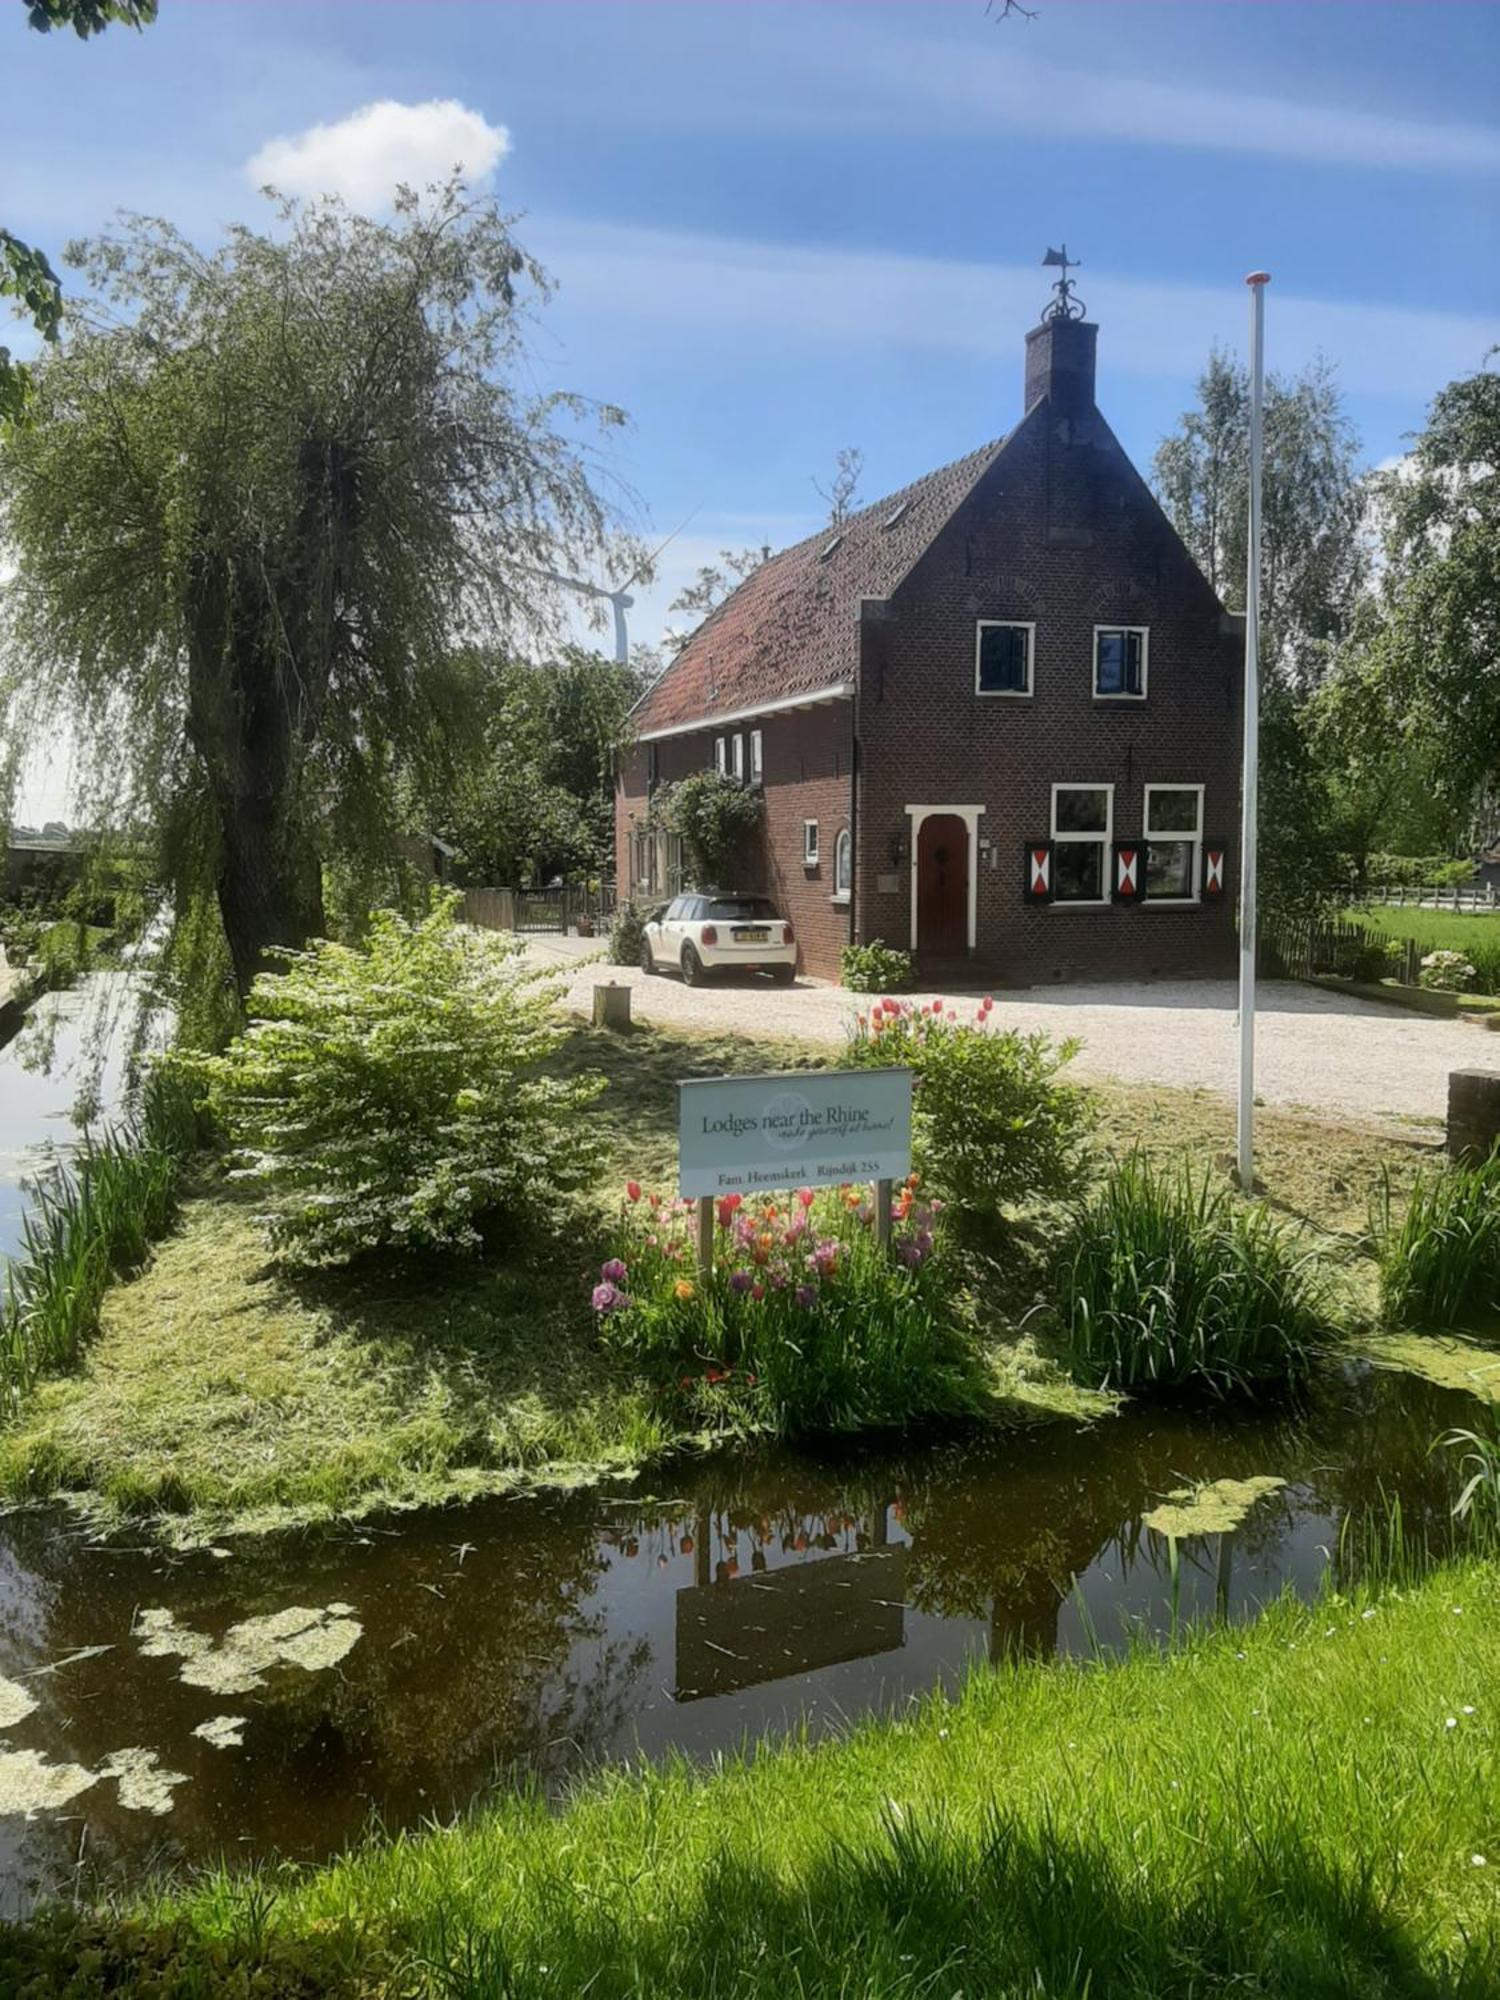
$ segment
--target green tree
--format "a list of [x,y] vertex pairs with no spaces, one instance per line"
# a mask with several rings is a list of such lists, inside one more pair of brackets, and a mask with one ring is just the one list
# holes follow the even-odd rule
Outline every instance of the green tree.
[[[1333,649],[1350,630],[1367,579],[1368,559],[1361,528],[1364,499],[1357,468],[1358,445],[1330,367],[1320,360],[1292,379],[1268,377],[1264,409],[1262,629],[1262,673],[1267,685],[1311,686],[1322,674]],[[1198,405],[1157,448],[1153,481],[1162,503],[1211,585],[1231,609],[1243,608],[1247,568],[1249,390],[1247,369],[1216,349],[1198,383]]]
[[73,717],[95,813],[157,828],[178,890],[211,885],[241,995],[271,946],[299,946],[322,928],[320,862],[390,842],[399,826],[402,786],[431,798],[472,720],[451,667],[455,645],[473,633],[532,635],[556,627],[557,599],[542,574],[591,561],[608,526],[576,437],[580,421],[621,422],[618,411],[521,389],[524,316],[548,286],[492,201],[470,199],[458,179],[422,198],[404,189],[388,222],[352,214],[338,201],[280,204],[274,233],[237,227],[208,255],[164,221],[130,219],[119,233],[69,250],[94,290],[67,340],[34,368],[32,417],[0,453],[0,531],[19,559],[0,627],[0,734],[17,744],[60,708]]

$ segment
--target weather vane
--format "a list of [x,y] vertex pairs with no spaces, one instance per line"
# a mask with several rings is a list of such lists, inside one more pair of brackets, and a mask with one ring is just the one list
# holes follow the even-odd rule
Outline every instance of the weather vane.
[[1042,262],[1044,267],[1061,268],[1062,276],[1052,287],[1056,296],[1045,308],[1041,316],[1043,322],[1062,320],[1081,320],[1087,315],[1083,300],[1074,297],[1072,283],[1068,275],[1069,269],[1082,268],[1079,260],[1069,260],[1065,242],[1061,250],[1048,248]]

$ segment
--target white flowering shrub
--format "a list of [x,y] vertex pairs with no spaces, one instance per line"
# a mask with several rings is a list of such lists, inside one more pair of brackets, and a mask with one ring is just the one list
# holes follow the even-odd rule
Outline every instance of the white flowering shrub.
[[1454,950],[1436,950],[1421,958],[1418,984],[1427,989],[1452,992],[1462,992],[1472,989],[1476,978],[1476,968],[1462,953]]
[[250,1026],[221,1055],[181,1057],[236,1151],[236,1172],[265,1190],[269,1239],[286,1260],[306,1264],[339,1263],[374,1248],[477,1250],[484,1217],[525,1225],[547,1217],[560,1196],[594,1176],[600,1160],[586,1107],[604,1086],[602,1077],[548,1075],[543,1068],[566,1034],[554,1006],[558,981],[519,962],[520,940],[459,925],[451,894],[418,924],[382,911],[357,949],[321,940],[284,957],[285,970],[257,978],[249,999]]

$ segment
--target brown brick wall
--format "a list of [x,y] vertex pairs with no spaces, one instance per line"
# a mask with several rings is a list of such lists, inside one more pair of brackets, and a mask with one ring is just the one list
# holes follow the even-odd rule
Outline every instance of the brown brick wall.
[[[849,906],[833,903],[835,837],[850,821],[852,794],[852,703],[842,702],[735,726],[746,735],[746,768],[749,772],[749,729],[760,728],[763,742],[764,836],[746,856],[741,880],[731,886],[762,889],[771,895],[796,928],[800,969],[818,977],[837,979],[840,953],[849,936]],[[635,887],[629,874],[631,815],[642,825],[646,809],[648,746],[636,745],[622,761],[616,784],[616,874],[622,893]],[[658,783],[666,784],[713,763],[715,735],[722,732],[712,728],[662,740],[657,745]],[[819,863],[814,869],[803,867],[803,826],[809,818],[819,822]]]
[[[1239,816],[1239,640],[1224,630],[1220,607],[1100,418],[1063,420],[1045,403],[1026,420],[996,465],[887,605],[867,608],[861,652],[856,935],[906,946],[910,930],[910,858],[890,891],[892,837],[909,838],[908,803],[983,804],[975,956],[994,977],[1023,983],[1076,976],[1224,971],[1232,964],[1236,840]],[[1141,834],[1145,783],[1204,783],[1204,833],[1228,842],[1226,894],[1197,908],[1032,906],[1022,895],[1024,843],[1050,834],[1052,783],[1113,784],[1115,840]],[[1016,701],[977,696],[974,682],[976,621],[985,618],[1035,620],[1032,698]],[[1149,626],[1148,699],[1138,704],[1097,701],[1092,693],[1093,625],[1115,622]]]

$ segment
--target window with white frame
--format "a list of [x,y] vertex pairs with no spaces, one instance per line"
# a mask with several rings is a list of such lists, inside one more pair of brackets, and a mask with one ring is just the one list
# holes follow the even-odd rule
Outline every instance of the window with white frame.
[[743,732],[737,732],[732,739],[732,775],[737,780],[743,782],[745,774],[745,738]]
[[726,737],[720,735],[715,738],[714,759],[714,766],[719,775],[724,776],[728,774],[728,745]]
[[1144,895],[1147,902],[1197,902],[1201,889],[1201,859],[1204,785],[1150,785],[1144,787],[1144,824],[1146,855]]
[[1130,626],[1095,626],[1094,631],[1094,693],[1096,697],[1119,699],[1145,699],[1147,684],[1149,628]]
[[749,732],[749,772],[751,785],[760,785],[763,780],[763,733],[759,728]]
[[1112,837],[1113,785],[1052,785],[1053,902],[1097,905],[1107,900],[1109,846]]
[[835,847],[833,896],[835,900],[848,900],[852,890],[852,837],[849,828],[842,828],[838,834]]
[[1032,691],[1032,654],[1035,625],[1029,622],[979,620],[976,633],[976,693],[985,696],[1029,697]]
[[812,819],[803,821],[804,847],[804,867],[815,867],[819,859],[819,824],[817,820]]

